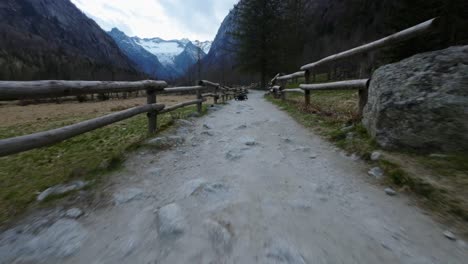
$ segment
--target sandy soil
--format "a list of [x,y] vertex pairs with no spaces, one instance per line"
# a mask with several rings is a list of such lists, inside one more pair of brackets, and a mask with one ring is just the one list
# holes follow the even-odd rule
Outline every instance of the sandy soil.
[[[0,127],[6,127],[28,123],[41,122],[45,120],[54,120],[74,117],[78,117],[103,114],[128,108],[144,104],[146,103],[146,98],[143,97],[139,98],[134,98],[123,100],[113,100],[98,102],[86,102],[82,103],[74,102],[68,102],[60,104],[51,103],[34,105],[22,106],[8,104],[0,105]],[[169,106],[180,102],[192,100],[196,97],[193,95],[188,95],[184,96],[158,96],[158,102]]]
[[125,169],[115,173],[105,190],[104,206],[98,208],[83,208],[86,214],[78,219],[67,218],[57,213],[57,217],[52,221],[37,217],[0,235],[0,263],[237,263],[339,263],[354,264],[397,263],[420,264],[438,263],[463,264],[468,258],[468,251],[465,242],[446,239],[443,233],[448,227],[439,225],[403,195],[389,196],[366,173],[369,168],[364,162],[347,157],[331,145],[298,124],[286,114],[264,100],[260,94],[252,94],[248,102],[233,102],[221,108],[213,108],[209,115],[179,127],[175,134],[186,141],[178,147],[163,151],[149,147],[133,153],[125,163]]

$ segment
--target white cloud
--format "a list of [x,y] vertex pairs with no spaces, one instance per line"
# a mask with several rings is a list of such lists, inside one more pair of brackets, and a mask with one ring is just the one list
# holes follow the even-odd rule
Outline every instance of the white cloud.
[[109,30],[114,27],[118,27],[122,31],[131,36],[148,37],[160,37],[166,39],[173,39],[188,38],[194,40],[212,40],[214,37],[222,21],[237,0],[111,0],[71,0],[74,4],[100,25],[105,30]]

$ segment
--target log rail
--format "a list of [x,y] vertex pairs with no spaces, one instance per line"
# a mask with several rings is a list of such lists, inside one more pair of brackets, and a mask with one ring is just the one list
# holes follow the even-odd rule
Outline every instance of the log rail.
[[[371,79],[352,80],[315,84],[311,84],[311,78],[315,81],[316,74],[320,67],[359,55],[365,54],[395,45],[401,42],[406,41],[419,36],[429,34],[435,31],[439,26],[441,22],[441,18],[434,18],[394,34],[358,47],[329,56],[315,62],[307,64],[301,67],[300,71],[287,75],[279,73],[271,80],[269,92],[273,94],[278,98],[286,99],[286,93],[299,92],[300,89],[304,95],[306,105],[310,105],[310,100],[311,92],[322,90],[359,90],[359,114],[362,116],[363,111],[368,99],[368,89]],[[304,77],[304,84],[300,84],[299,88],[291,89],[286,89],[287,81]]]
[[[148,80],[133,82],[85,81],[72,81],[48,80],[46,81],[0,81],[0,101],[7,101],[70,96],[101,93],[120,92],[146,91],[147,99],[147,104],[110,114],[71,125],[59,128],[27,135],[4,139],[0,140],[0,157],[15,154],[33,149],[52,145],[82,134],[132,117],[143,113],[147,113],[148,121],[148,131],[151,135],[157,131],[157,119],[158,115],[171,112],[180,108],[192,105],[197,105],[197,111],[201,114],[203,101],[205,103],[208,97],[213,97],[215,104],[221,95],[224,102],[240,90],[236,88],[223,87],[218,84],[208,81],[200,81],[197,86],[168,88],[166,81],[158,81]],[[197,96],[196,100],[189,101],[181,103],[168,107],[162,104],[157,104],[157,95],[179,93],[185,93],[187,92],[195,92]],[[209,93],[201,94],[204,90],[209,90]]]

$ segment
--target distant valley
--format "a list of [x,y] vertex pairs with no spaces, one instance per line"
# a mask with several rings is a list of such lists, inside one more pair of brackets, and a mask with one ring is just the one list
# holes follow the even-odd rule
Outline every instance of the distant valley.
[[123,32],[115,28],[108,33],[115,41],[120,48],[135,65],[142,71],[152,77],[160,79],[175,79],[184,75],[190,67],[196,64],[199,58],[202,59],[207,55],[211,48],[212,41],[191,41],[187,39],[175,40],[164,40],[158,37],[152,38],[129,37]]

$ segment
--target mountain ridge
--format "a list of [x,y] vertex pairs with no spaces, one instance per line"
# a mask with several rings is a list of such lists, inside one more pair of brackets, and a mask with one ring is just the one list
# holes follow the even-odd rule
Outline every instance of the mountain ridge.
[[0,79],[5,80],[69,79],[92,80],[133,80],[145,78],[145,76],[137,71],[133,64],[121,51],[116,44],[93,20],[89,18],[69,0],[58,1],[42,0],[5,0],[0,2]]
[[185,74],[187,70],[195,64],[198,60],[203,58],[207,55],[205,51],[209,51],[211,47],[211,41],[202,41],[195,40],[193,42],[186,38],[181,39],[165,40],[159,37],[147,38],[141,38],[137,36],[130,37],[117,28],[113,28],[111,31],[107,32],[115,41],[121,49],[138,67],[146,73],[154,77],[161,79],[175,79]]

